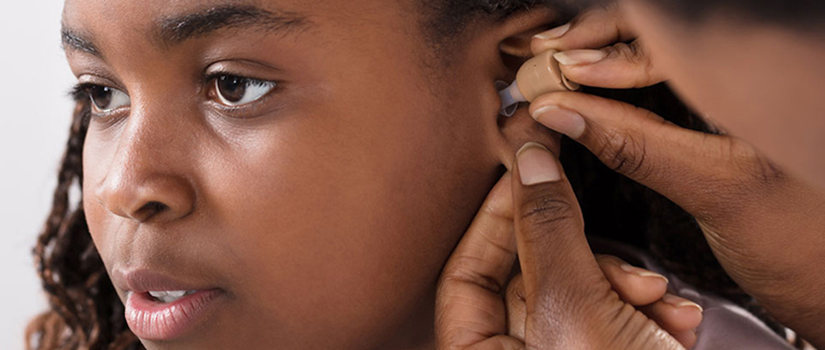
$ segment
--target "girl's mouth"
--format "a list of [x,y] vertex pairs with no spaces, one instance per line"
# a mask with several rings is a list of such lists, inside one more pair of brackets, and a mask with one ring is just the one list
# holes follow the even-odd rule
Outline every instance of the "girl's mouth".
[[113,284],[125,293],[125,317],[129,327],[135,335],[144,340],[165,341],[177,339],[195,331],[198,326],[203,326],[218,309],[228,296],[226,289],[218,287],[207,279],[191,274],[185,275],[180,271],[176,273],[145,267],[129,270],[114,268],[111,274]]
[[125,317],[130,328],[139,338],[149,340],[170,340],[181,337],[188,333],[208,319],[210,312],[216,309],[218,302],[224,294],[220,289],[211,289],[207,290],[128,292],[127,301],[125,307]]

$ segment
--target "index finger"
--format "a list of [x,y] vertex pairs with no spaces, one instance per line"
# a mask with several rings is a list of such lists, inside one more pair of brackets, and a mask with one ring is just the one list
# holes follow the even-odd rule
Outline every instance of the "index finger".
[[516,257],[516,247],[512,217],[512,198],[510,184],[511,175],[508,173],[495,185],[468,229],[444,267],[437,292],[436,301],[436,338],[440,348],[463,348],[479,343],[496,335],[507,334],[506,313],[503,296]]
[[535,55],[551,49],[562,51],[574,49],[597,49],[617,42],[630,40],[636,37],[616,4],[604,6],[598,6],[585,10],[571,22],[564,25],[539,34],[533,37],[530,48]]

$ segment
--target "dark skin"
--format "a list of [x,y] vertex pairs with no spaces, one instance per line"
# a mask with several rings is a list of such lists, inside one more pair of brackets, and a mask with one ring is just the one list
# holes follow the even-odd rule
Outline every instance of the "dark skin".
[[[222,291],[208,321],[176,339],[140,339],[147,348],[260,348],[276,344],[285,348],[432,348],[434,289],[441,268],[486,194],[522,142],[538,139],[558,152],[558,134],[548,132],[525,115],[499,120],[495,81],[512,79],[512,68],[502,62],[500,48],[529,53],[529,40],[517,40],[521,47],[500,45],[535,34],[554,20],[555,12],[546,9],[501,23],[480,23],[467,30],[467,38],[450,70],[433,72],[432,52],[421,31],[416,4],[368,1],[328,2],[272,1],[257,4],[219,1],[153,2],[70,0],[64,10],[64,43],[71,68],[93,100],[92,119],[84,147],[84,207],[91,234],[122,301],[130,293],[121,274],[144,268]],[[622,271],[618,260],[605,259],[604,268],[619,292],[638,305],[652,304],[663,296],[666,281],[642,270]],[[238,95],[216,83],[243,77],[260,80]],[[682,328],[694,328],[701,317],[694,309]]]

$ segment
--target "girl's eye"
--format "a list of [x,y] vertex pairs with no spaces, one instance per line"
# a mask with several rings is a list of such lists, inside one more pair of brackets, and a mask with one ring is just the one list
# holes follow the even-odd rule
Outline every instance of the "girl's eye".
[[122,91],[109,87],[97,85],[87,87],[87,91],[92,103],[93,107],[99,112],[107,113],[126,106],[130,106],[130,97]]
[[224,105],[233,107],[250,103],[259,100],[273,90],[276,86],[275,82],[266,81],[230,75],[220,75],[215,80],[215,85],[214,90],[220,103]]

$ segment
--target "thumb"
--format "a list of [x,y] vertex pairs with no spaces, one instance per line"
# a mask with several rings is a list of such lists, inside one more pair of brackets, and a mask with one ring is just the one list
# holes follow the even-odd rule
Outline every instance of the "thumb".
[[575,336],[571,330],[587,329],[586,325],[577,323],[584,308],[592,308],[595,303],[588,299],[595,295],[604,295],[610,292],[611,287],[601,272],[585,238],[583,218],[577,201],[556,157],[541,144],[531,142],[524,145],[517,154],[513,170],[512,193],[517,249],[519,256],[526,299],[527,319],[525,326],[525,342],[541,345],[548,348],[568,348],[566,342]]
[[523,146],[517,154],[513,170],[512,186],[514,221],[517,248],[521,265],[527,318],[524,327],[524,340],[527,348],[554,349],[589,348],[660,349],[680,349],[680,344],[634,308],[620,299],[601,271],[584,235],[584,225],[578,202],[557,158],[541,144],[530,142]]

